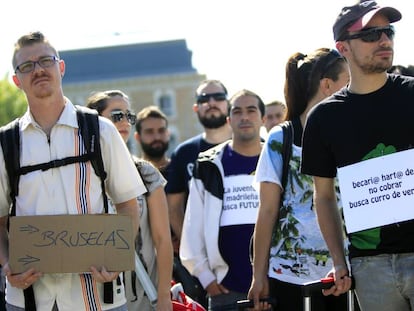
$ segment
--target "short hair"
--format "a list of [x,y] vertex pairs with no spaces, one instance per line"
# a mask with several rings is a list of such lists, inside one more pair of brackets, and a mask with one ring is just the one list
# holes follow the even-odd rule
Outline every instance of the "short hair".
[[260,96],[255,93],[251,91],[246,89],[242,89],[234,94],[230,99],[229,102],[229,114],[230,116],[230,111],[233,104],[237,99],[243,96],[250,96],[256,98],[258,101],[258,107],[260,111],[262,118],[265,114],[265,106],[263,101],[260,97]]
[[48,45],[53,51],[58,58],[59,58],[59,54],[57,50],[53,47],[48,39],[39,31],[34,31],[36,32],[31,32],[20,37],[16,43],[15,42],[14,50],[12,58],[12,65],[15,69],[17,65],[16,60],[16,55],[21,49],[21,48],[33,45],[37,43],[42,43]]
[[265,108],[269,107],[270,106],[282,106],[285,111],[287,108],[286,104],[284,102],[277,100],[272,101],[267,103],[265,103]]
[[108,102],[108,100],[112,98],[117,96],[121,97],[127,101],[128,103],[129,101],[129,97],[123,92],[119,90],[108,90],[106,91],[101,91],[93,93],[87,100],[87,102],[86,106],[89,108],[97,110],[99,115],[101,115],[103,111],[107,108]]
[[228,94],[227,88],[224,85],[220,80],[212,79],[207,79],[200,82],[196,89],[195,95],[196,97],[201,94],[197,94],[197,91],[200,86],[204,85],[213,84],[217,84],[221,86],[223,90],[226,95]]
[[142,126],[142,122],[147,119],[150,118],[156,118],[165,120],[167,128],[168,126],[168,121],[167,117],[159,108],[159,107],[152,105],[153,106],[148,106],[139,111],[136,116],[137,116],[135,127],[137,133],[141,134]]

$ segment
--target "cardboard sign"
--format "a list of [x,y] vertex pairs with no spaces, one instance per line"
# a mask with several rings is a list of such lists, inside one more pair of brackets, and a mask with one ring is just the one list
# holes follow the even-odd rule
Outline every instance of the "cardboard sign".
[[21,273],[32,267],[43,273],[73,273],[90,272],[90,267],[94,266],[99,269],[103,266],[109,271],[129,271],[135,269],[134,255],[135,249],[132,220],[129,216],[119,215],[97,214],[99,215],[69,215],[47,216],[20,216],[10,217],[9,240],[9,265],[14,273]]
[[344,167],[338,169],[338,176],[346,228],[349,233],[368,229],[399,222],[414,219],[414,166],[413,162],[414,154],[414,149],[395,153],[371,159]]

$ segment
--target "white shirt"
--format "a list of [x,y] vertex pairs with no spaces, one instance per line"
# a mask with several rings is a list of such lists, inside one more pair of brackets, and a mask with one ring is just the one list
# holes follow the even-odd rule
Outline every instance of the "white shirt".
[[[35,171],[20,177],[19,194],[16,198],[16,215],[46,215],[96,213],[104,213],[100,180],[95,173],[91,162],[68,165],[44,171]],[[103,284],[95,282],[89,274],[46,274],[34,284],[35,297],[38,311],[50,311],[56,299],[60,311],[87,310],[108,310],[122,305],[126,302],[123,286],[117,286],[114,281],[114,303],[105,305],[103,301]],[[47,136],[33,118],[29,111],[20,119],[21,154],[20,158],[21,167],[50,161],[80,154],[82,139],[77,135],[78,127],[75,107],[68,100],[59,119],[52,129],[49,141]],[[105,185],[107,193],[115,204],[127,201],[140,195],[146,191],[145,187],[132,161],[126,146],[117,130],[111,122],[103,118],[99,118],[100,132],[100,141],[104,165],[107,176]],[[0,216],[7,216],[10,205],[9,186],[2,152],[0,152],[0,206]],[[18,307],[24,307],[23,291],[7,284],[6,297],[7,302]],[[77,260],[73,258],[68,260]]]

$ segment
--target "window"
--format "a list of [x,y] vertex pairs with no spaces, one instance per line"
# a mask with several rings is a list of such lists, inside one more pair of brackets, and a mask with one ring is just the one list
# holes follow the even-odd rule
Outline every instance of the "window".
[[155,103],[167,117],[174,117],[176,114],[176,107],[174,91],[172,90],[162,91],[160,90],[155,92]]

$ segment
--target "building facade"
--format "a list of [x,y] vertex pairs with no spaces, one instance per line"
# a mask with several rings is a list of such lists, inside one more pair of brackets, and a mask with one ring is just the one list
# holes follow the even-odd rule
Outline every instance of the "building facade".
[[[74,104],[85,105],[87,98],[94,92],[112,89],[120,89],[129,96],[132,110],[136,112],[149,105],[156,105],[167,115],[171,134],[169,153],[174,149],[177,144],[202,131],[196,116],[191,110],[194,103],[195,90],[200,81],[204,80],[206,76],[198,73],[192,65],[192,53],[187,47],[185,39],[176,40],[102,47],[64,51],[60,52],[60,58],[66,62],[66,71],[63,80],[64,93],[72,100]],[[128,145],[132,153],[140,156],[140,151],[131,135]]]

